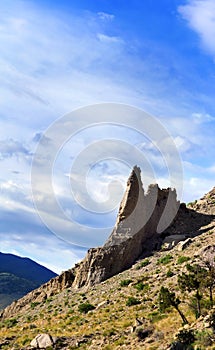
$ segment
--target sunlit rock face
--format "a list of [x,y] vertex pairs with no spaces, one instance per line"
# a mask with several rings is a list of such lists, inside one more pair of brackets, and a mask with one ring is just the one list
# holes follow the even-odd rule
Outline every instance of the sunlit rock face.
[[75,279],[73,285],[76,288],[92,285],[100,282],[130,267],[141,255],[146,254],[151,250],[156,249],[159,244],[160,234],[163,230],[167,228],[175,216],[179,207],[179,203],[176,198],[176,194],[175,190],[169,189],[160,189],[157,184],[150,185],[145,195],[141,179],[141,171],[136,165],[132,171],[127,183],[126,191],[121,202],[115,226],[110,236],[103,247],[95,248],[89,250],[84,260],[76,266]]

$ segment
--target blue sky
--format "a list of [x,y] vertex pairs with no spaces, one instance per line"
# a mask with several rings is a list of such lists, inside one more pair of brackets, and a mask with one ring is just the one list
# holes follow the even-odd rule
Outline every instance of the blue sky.
[[[49,1],[2,0],[0,4],[0,157],[1,167],[0,184],[1,188],[0,205],[0,250],[29,257],[59,272],[70,267],[85,255],[87,247],[103,243],[116,219],[117,205],[121,197],[130,168],[120,160],[123,154],[123,147],[119,147],[118,152],[111,160],[102,160],[91,167],[87,181],[89,195],[100,204],[108,197],[108,184],[113,180],[117,181],[114,198],[115,206],[106,214],[91,215],[90,208],[82,209],[79,200],[86,199],[83,191],[71,200],[68,185],[69,173],[74,160],[94,142],[110,138],[126,142],[142,151],[154,170],[155,179],[161,187],[169,185],[161,154],[152,147],[152,141],[133,131],[119,126],[99,126],[85,130],[74,136],[60,151],[54,167],[53,184],[60,204],[70,220],[76,221],[84,227],[86,234],[85,245],[72,238],[79,235],[75,227],[69,243],[49,230],[42,222],[33,204],[31,185],[31,166],[36,148],[47,128],[63,115],[81,107],[97,103],[112,102],[131,105],[142,109],[156,118],[167,130],[172,137],[179,151],[184,172],[182,200],[188,202],[200,197],[214,186],[215,163],[214,154],[215,109],[214,104],[215,84],[215,3],[211,0],[188,0],[184,1],[162,0],[158,2],[137,0]],[[63,227],[46,199],[43,210],[49,215],[54,225]],[[81,190],[80,179],[75,178],[76,190]],[[105,233],[96,235],[94,228],[103,228]],[[145,184],[151,179],[145,179]]]

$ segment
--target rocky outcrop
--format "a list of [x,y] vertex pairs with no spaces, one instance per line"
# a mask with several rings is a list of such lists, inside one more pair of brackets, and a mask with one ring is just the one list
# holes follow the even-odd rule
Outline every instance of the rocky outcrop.
[[205,213],[208,215],[215,215],[215,186],[213,189],[206,194],[199,200],[195,200],[195,201],[188,204],[189,208],[191,208],[196,211],[200,213]]
[[[173,246],[180,241],[202,233],[202,227],[211,224],[214,219],[214,215],[206,215],[206,213],[187,208],[185,204],[180,204],[177,200],[175,190],[170,188],[164,189],[160,189],[158,185],[150,185],[147,192],[144,192],[141,179],[140,169],[135,166],[132,171],[127,183],[127,187],[120,206],[115,226],[110,236],[103,247],[93,248],[88,251],[86,257],[73,268],[63,273],[27,295],[18,301],[13,303],[2,312],[1,318],[6,318],[18,313],[21,309],[25,310],[32,303],[40,303],[44,301],[49,297],[62,291],[67,288],[77,289],[83,287],[88,287],[101,282],[129,268],[136,262],[138,258],[149,255],[152,251],[160,248],[165,237],[169,236],[170,244]],[[203,203],[201,208],[205,206],[205,201],[213,201],[214,189],[210,194],[202,199]]]
[[141,173],[139,168],[135,166],[132,171],[127,183],[127,187],[120,206],[115,226],[111,235],[103,247],[93,248],[89,250],[84,260],[78,264],[72,269],[65,272],[23,298],[7,307],[1,317],[7,317],[11,314],[19,312],[19,310],[32,302],[41,302],[51,295],[59,292],[66,288],[71,287],[76,289],[84,286],[87,287],[103,281],[127,269],[142,255],[156,248],[160,243],[160,234],[171,222],[175,216],[179,207],[179,203],[176,198],[176,191],[169,188],[162,190],[156,185],[151,185],[145,195],[141,179]]
[[[142,185],[140,169],[135,166],[132,171],[127,183],[127,187],[120,206],[115,226],[112,233],[106,242],[103,247],[90,249],[82,262],[76,266],[73,287],[78,288],[85,286],[90,286],[105,280],[129,268],[143,253],[155,248],[159,244],[160,234],[171,222],[174,218],[180,205],[176,198],[176,191],[169,188],[162,191],[157,185],[151,185],[145,195]],[[165,215],[166,206],[168,209]]]

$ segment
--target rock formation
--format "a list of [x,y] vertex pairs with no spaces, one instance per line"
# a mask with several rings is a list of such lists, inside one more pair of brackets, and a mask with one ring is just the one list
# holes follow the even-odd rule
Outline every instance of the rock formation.
[[[179,204],[176,199],[176,191],[169,188],[162,191],[157,185],[150,185],[146,196],[143,189],[140,172],[139,168],[135,166],[132,171],[127,183],[127,187],[121,203],[115,226],[112,233],[106,242],[103,247],[95,248],[89,250],[86,257],[81,263],[76,265],[75,274],[75,278],[73,284],[73,288],[79,288],[83,286],[89,286],[103,281],[124,270],[129,268],[140,256],[152,250],[158,246],[160,238],[158,231],[158,226],[160,231],[161,227],[166,228],[174,218],[178,210]],[[164,215],[166,209],[166,214]]]
[[[210,227],[214,221],[215,188],[200,200],[191,204],[191,208],[187,208],[185,204],[180,204],[176,198],[176,190],[168,188],[161,190],[157,184],[149,186],[147,193],[145,195],[142,185],[140,170],[136,165],[132,171],[127,183],[127,187],[123,198],[121,202],[115,226],[110,236],[103,247],[89,249],[85,258],[71,269],[54,278],[39,288],[29,293],[17,302],[14,302],[3,311],[0,318],[6,318],[18,313],[21,309],[25,310],[32,303],[39,303],[44,301],[49,297],[62,291],[67,288],[77,289],[83,287],[88,287],[101,282],[129,268],[141,257],[148,256],[155,250],[159,249],[163,242],[171,247],[182,241],[202,233],[202,227]],[[210,211],[209,215],[204,211],[207,205]]]

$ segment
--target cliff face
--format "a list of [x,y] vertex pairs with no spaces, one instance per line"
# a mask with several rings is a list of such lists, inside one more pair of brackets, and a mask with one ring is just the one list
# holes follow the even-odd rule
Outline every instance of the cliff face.
[[[179,206],[179,202],[177,202],[175,190],[168,189],[162,190],[156,185],[151,185],[145,196],[142,184],[139,167],[134,167],[128,180],[126,190],[120,206],[115,226],[110,236],[103,247],[89,250],[87,255],[83,261],[76,267],[75,278],[73,285],[74,289],[84,286],[89,286],[103,281],[124,270],[129,268],[140,256],[149,250],[153,250],[159,243],[160,237],[158,230],[162,232],[174,218]],[[165,214],[166,207],[170,207],[168,209]]]
[[103,247],[93,248],[89,250],[84,260],[78,264],[72,269],[53,279],[42,287],[24,297],[21,301],[10,306],[5,310],[2,316],[7,318],[12,310],[19,308],[20,302],[23,305],[30,302],[32,298],[36,301],[46,297],[53,293],[59,292],[65,288],[71,287],[75,289],[85,286],[86,287],[99,283],[127,269],[141,256],[157,248],[161,240],[160,234],[171,222],[174,218],[179,206],[179,202],[177,202],[175,190],[169,189],[162,190],[156,185],[151,185],[145,195],[142,185],[140,171],[139,167],[134,167],[128,180],[125,194],[120,205],[119,211],[114,229],[110,236]]

